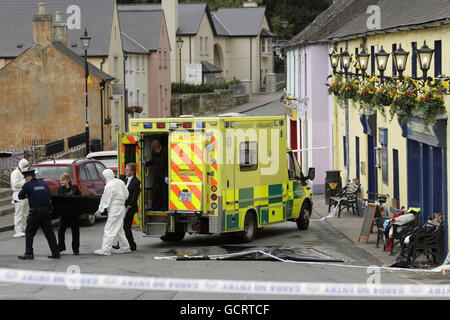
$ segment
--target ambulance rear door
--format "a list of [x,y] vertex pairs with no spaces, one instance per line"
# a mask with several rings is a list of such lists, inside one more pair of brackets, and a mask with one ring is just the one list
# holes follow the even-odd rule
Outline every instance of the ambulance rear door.
[[170,133],[169,140],[170,151],[169,162],[170,171],[169,175],[169,210],[179,212],[202,212],[203,208],[203,188],[205,167],[203,159],[204,155],[204,132],[189,132],[185,131],[181,132],[174,131]]

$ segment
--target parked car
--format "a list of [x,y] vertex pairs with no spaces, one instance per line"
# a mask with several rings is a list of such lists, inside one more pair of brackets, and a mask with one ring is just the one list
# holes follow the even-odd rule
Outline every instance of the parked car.
[[117,175],[117,159],[118,155],[117,150],[113,150],[115,151],[106,151],[94,152],[90,153],[85,157],[88,159],[95,159],[100,161],[108,168],[112,170],[113,170],[114,174]]
[[[82,195],[88,195],[101,196],[104,190],[105,184],[102,173],[107,167],[100,161],[93,159],[63,159],[59,160],[48,160],[31,165],[33,169],[37,169],[35,178],[44,180],[49,186],[51,193],[55,194],[60,184],[59,180],[62,173],[68,173],[71,177],[73,181],[79,188]],[[79,216],[85,225],[94,225],[97,217],[93,214],[87,214]]]

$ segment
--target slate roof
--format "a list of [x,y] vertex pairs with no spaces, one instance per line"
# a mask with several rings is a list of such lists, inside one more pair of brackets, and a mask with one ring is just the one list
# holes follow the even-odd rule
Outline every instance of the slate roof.
[[[205,11],[210,19],[209,10],[206,3],[179,3],[179,31],[181,35],[186,36],[193,35],[197,34]],[[161,4],[128,4],[124,5],[120,5],[118,10],[122,13],[127,12],[135,12],[133,13],[148,11],[146,12],[153,11],[162,10]],[[212,21],[211,23],[213,28]]]
[[428,0],[424,1],[414,0],[380,0],[372,2],[381,8],[381,30],[369,30],[367,26],[367,20],[370,15],[365,11],[361,11],[358,15],[328,36],[331,39],[336,39],[358,37],[368,34],[399,29],[420,28],[424,26],[432,26],[450,23],[450,0]]
[[207,61],[201,61],[202,67],[202,73],[222,73],[223,71],[219,68],[214,65],[213,65]]
[[[5,0],[0,0],[0,57],[8,57],[12,58],[16,57],[33,45],[33,24],[32,20],[33,14],[38,14],[39,2],[45,2],[46,6],[46,13],[55,16],[56,10],[62,13],[63,22],[72,14],[67,14],[68,7],[74,5],[79,5],[81,12],[81,29],[77,30],[68,30],[69,47],[79,55],[84,55],[80,39],[84,32],[84,28],[87,27],[89,35],[92,39],[90,47],[88,51],[88,56],[109,56],[110,41],[115,4],[115,0]],[[22,47],[18,48],[18,44],[22,44]],[[73,48],[72,44],[77,44]]]
[[[157,51],[158,47],[161,25],[163,18],[163,10],[152,10],[146,11],[125,9],[125,11],[122,11],[122,6],[119,6],[119,18],[121,27],[124,51],[130,53],[147,53],[151,51]],[[146,49],[146,52],[142,51]]]
[[[83,68],[85,68],[85,63],[84,58],[83,58],[79,55],[65,46],[65,45],[60,42],[53,42],[52,45],[61,52],[73,61],[80,65]],[[92,73],[100,78],[105,81],[114,80],[114,77],[113,77],[99,69],[90,63],[88,61],[88,68],[90,73]]]
[[255,37],[259,35],[264,16],[266,15],[266,9],[263,5],[258,7],[244,8],[220,8],[216,11],[211,11],[212,20],[218,36],[235,37]]

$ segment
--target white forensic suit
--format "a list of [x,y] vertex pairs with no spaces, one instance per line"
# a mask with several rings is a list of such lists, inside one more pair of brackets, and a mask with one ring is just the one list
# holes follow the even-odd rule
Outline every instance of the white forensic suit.
[[20,200],[18,197],[18,195],[26,181],[22,173],[22,171],[28,170],[24,167],[28,167],[29,163],[26,159],[22,159],[19,163],[17,168],[11,173],[10,178],[12,193],[13,191],[12,198],[13,198],[12,203],[15,207],[14,222],[14,230],[15,232],[14,237],[21,237],[25,236],[26,221],[29,211],[28,199]]
[[103,173],[103,175],[106,179],[106,185],[99,206],[99,212],[103,213],[107,209],[108,217],[104,229],[104,233],[102,247],[100,250],[96,250],[95,253],[101,255],[110,255],[112,251],[112,247],[116,238],[119,242],[120,249],[114,251],[114,253],[122,253],[131,252],[130,247],[123,228],[124,218],[126,212],[125,203],[129,195],[128,189],[123,181],[114,177],[113,171],[107,168]]

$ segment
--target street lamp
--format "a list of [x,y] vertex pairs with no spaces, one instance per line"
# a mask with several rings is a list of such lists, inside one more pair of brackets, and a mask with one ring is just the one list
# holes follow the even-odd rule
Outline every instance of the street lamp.
[[333,73],[336,73],[337,68],[339,64],[340,55],[334,49],[333,52],[329,54],[330,62],[333,69]]
[[179,91],[180,89],[179,96],[179,104],[180,116],[183,114],[182,109],[182,98],[181,93],[182,75],[182,65],[181,60],[182,52],[181,50],[184,42],[180,34],[177,40],[176,39],[177,46],[179,50],[179,75],[180,79],[179,80],[180,86]]
[[370,54],[366,52],[365,48],[364,47],[362,52],[358,54],[357,58],[359,66],[362,72],[362,77],[364,80],[367,67],[368,69],[369,60],[371,56]]
[[423,73],[423,79],[427,79],[427,73],[430,68],[434,52],[434,49],[429,48],[426,43],[426,41],[425,40],[423,46],[419,49],[417,51],[419,58],[420,67]]
[[340,55],[341,61],[341,66],[344,70],[347,77],[348,70],[350,66],[351,61],[351,57],[347,49]]
[[88,36],[87,28],[86,28],[83,36],[80,37],[81,42],[83,47],[85,51],[84,60],[85,58],[85,88],[86,120],[86,156],[89,152],[89,123],[88,102],[88,85],[89,69],[87,61],[87,49],[89,48],[90,42],[92,38]]
[[375,55],[376,57],[377,66],[380,73],[381,78],[383,79],[384,75],[384,73],[387,67],[388,61],[390,54],[385,51],[382,45],[381,48]]
[[399,74],[399,79],[403,79],[403,72],[405,71],[409,54],[409,52],[404,51],[402,48],[401,43],[399,47],[394,53],[393,51],[393,56],[396,68]]

